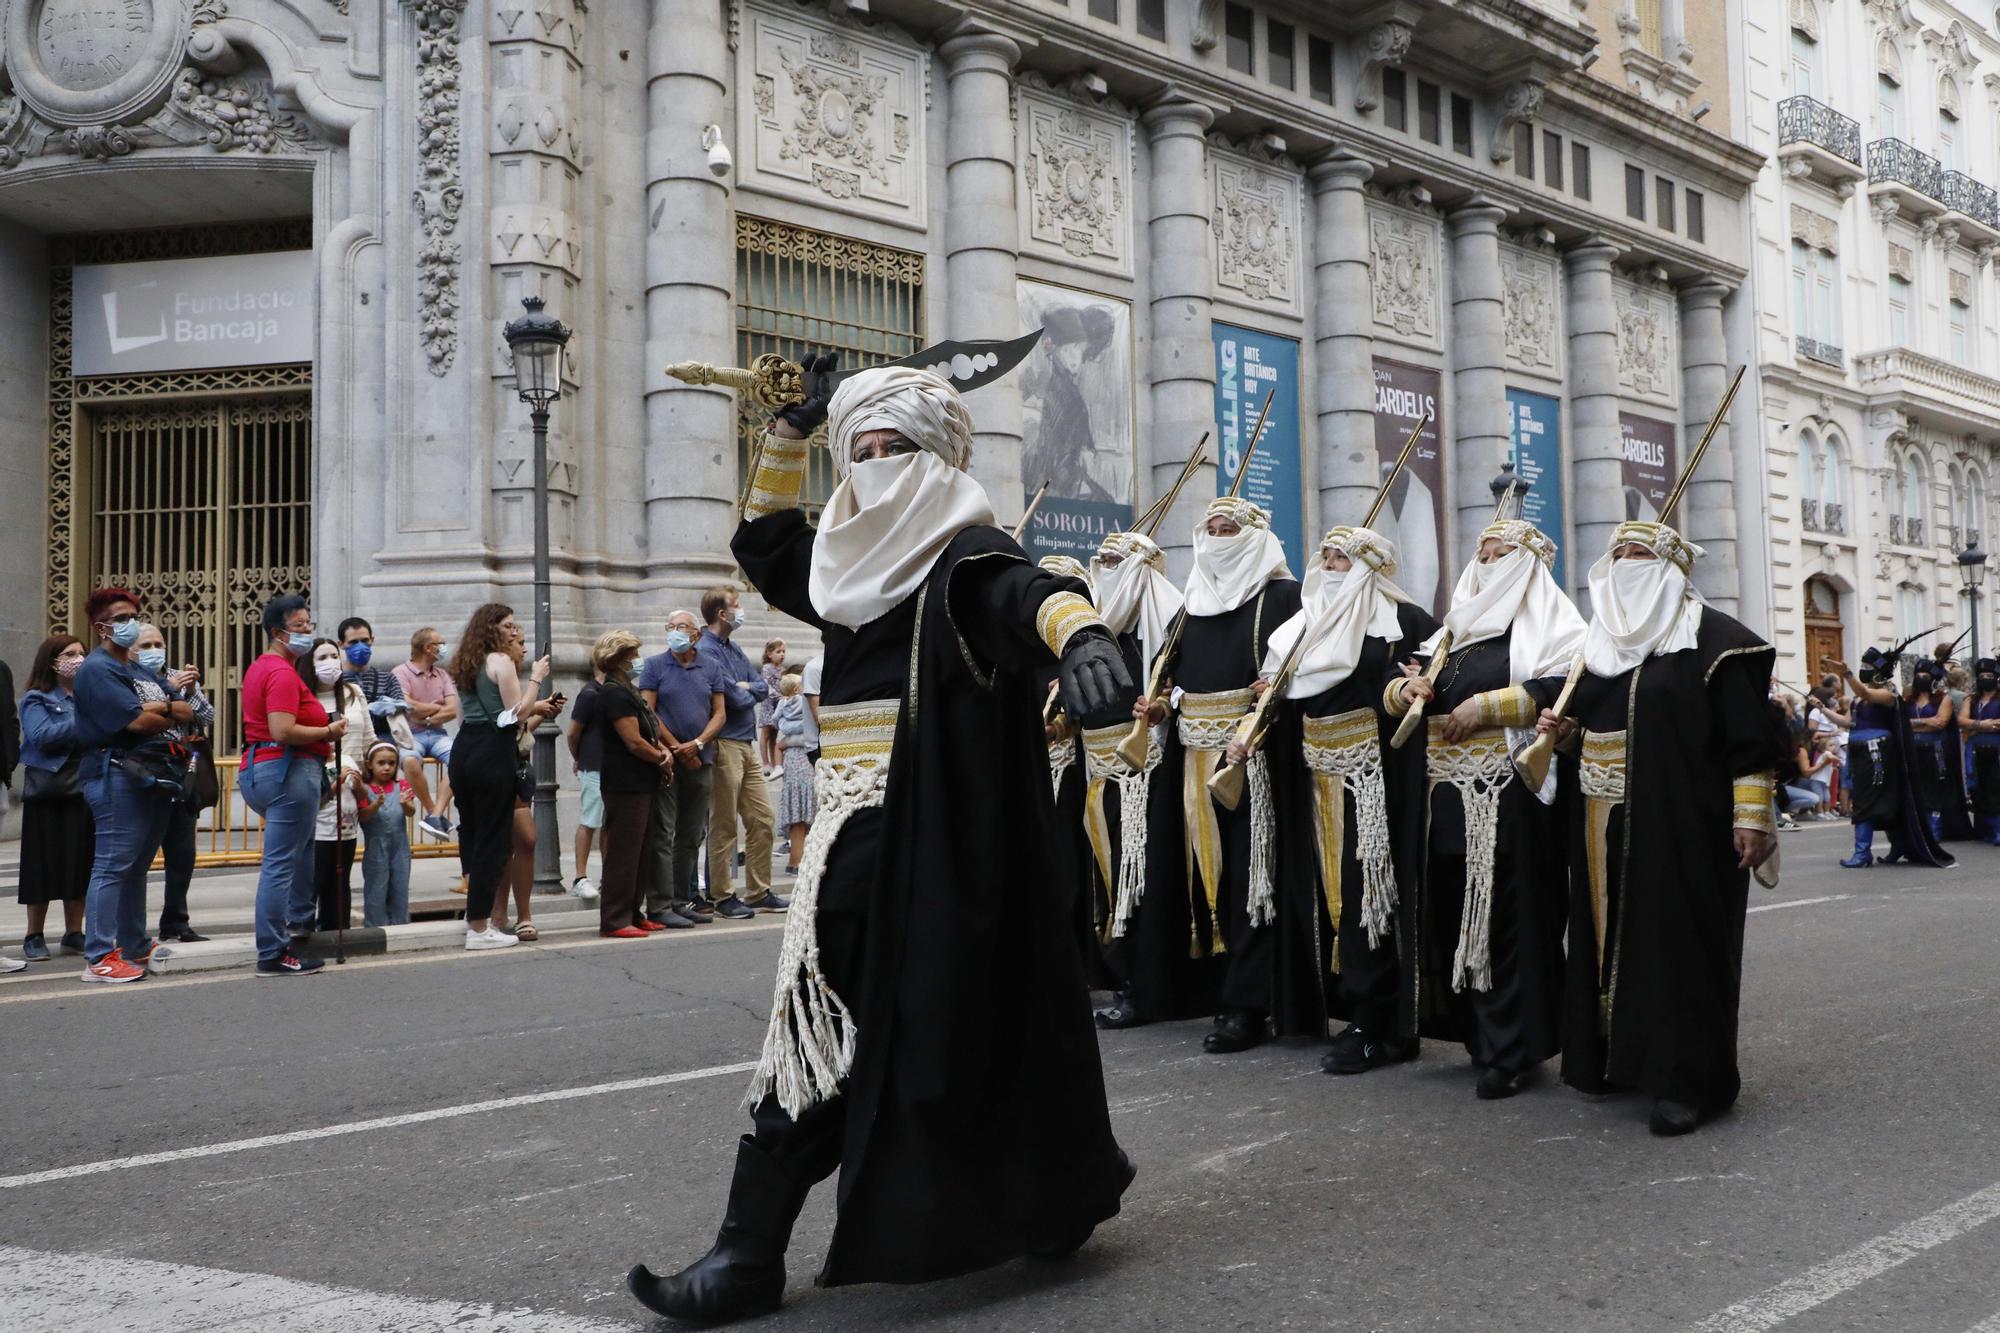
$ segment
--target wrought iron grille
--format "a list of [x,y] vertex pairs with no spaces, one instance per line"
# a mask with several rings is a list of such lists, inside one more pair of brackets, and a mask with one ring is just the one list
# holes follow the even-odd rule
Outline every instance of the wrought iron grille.
[[[875,365],[919,351],[925,342],[924,255],[739,214],[736,222],[738,365],[749,365],[755,356],[772,351],[795,360],[812,351],[839,351],[842,367]],[[810,452],[804,498],[808,511],[816,511],[833,489],[833,467],[824,450]],[[746,476],[751,449],[768,422],[739,396],[738,472]]]
[[2000,199],[1993,188],[1983,184],[1962,171],[1942,171],[1940,178],[1943,201],[1949,209],[1981,223],[1989,228],[2000,226]]
[[1808,142],[1860,166],[1861,162],[1860,127],[1855,120],[1808,96],[1800,95],[1781,100],[1778,108],[1780,143]]
[[1805,359],[1835,367],[1844,366],[1844,352],[1842,348],[1801,335],[1797,335],[1796,342],[1798,355]]
[[1882,138],[1868,144],[1868,177],[1871,184],[1889,182],[1901,184],[1942,202],[1941,167],[1937,160],[1906,142],[1896,138]]

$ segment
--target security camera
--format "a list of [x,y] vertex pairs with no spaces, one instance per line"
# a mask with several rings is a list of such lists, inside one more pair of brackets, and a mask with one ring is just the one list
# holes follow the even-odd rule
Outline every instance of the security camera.
[[709,125],[704,129],[702,143],[707,152],[707,166],[711,173],[718,178],[727,177],[733,167],[733,158],[727,146],[723,141],[721,128],[717,125]]

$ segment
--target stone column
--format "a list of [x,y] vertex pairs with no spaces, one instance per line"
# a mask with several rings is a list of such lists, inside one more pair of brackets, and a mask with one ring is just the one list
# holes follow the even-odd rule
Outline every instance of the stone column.
[[[1361,518],[1380,483],[1375,428],[1369,237],[1363,186],[1374,172],[1370,163],[1338,149],[1312,165],[1309,172],[1314,190],[1316,385],[1320,530]],[[1319,531],[1305,534],[1309,545],[1318,541]]]
[[1604,551],[1615,527],[1623,518],[1622,446],[1618,416],[1618,353],[1612,265],[1619,249],[1600,238],[1591,238],[1567,253],[1570,392],[1571,503],[1575,541],[1567,566],[1580,609],[1588,611],[1584,588],[1588,569]]
[[692,359],[719,365],[735,365],[734,246],[729,183],[709,173],[702,136],[705,125],[727,123],[725,87],[731,63],[722,9],[710,0],[656,0],[649,37],[646,219],[645,463],[646,557],[654,584],[691,591],[722,579],[732,567],[727,545],[734,529],[738,475],[733,394],[725,388],[685,386],[663,374],[667,363]]
[[[1015,195],[1015,137],[1010,108],[1011,71],[1021,52],[1014,39],[995,33],[974,31],[952,37],[939,48],[948,72],[949,122],[947,148],[945,234],[948,337],[965,340],[1014,337],[1018,330],[1017,269],[1019,236]],[[1011,527],[1026,504],[1021,473],[1022,409],[1018,373],[977,391],[968,402],[976,431],[970,471],[986,488],[1001,522]]]
[[1472,552],[1474,540],[1490,518],[1493,503],[1487,484],[1510,454],[1511,435],[1505,385],[1503,305],[1498,226],[1506,211],[1490,200],[1477,196],[1449,214],[1452,249],[1452,355],[1455,416],[1453,466],[1456,519],[1440,559],[1445,570],[1455,570]]
[[[1695,584],[1716,608],[1734,616],[1739,608],[1733,445],[1727,423],[1717,433],[1681,504],[1675,525],[1706,552],[1693,571]],[[1722,303],[1730,288],[1717,278],[1702,278],[1679,290],[1684,412],[1682,467],[1692,455],[1727,386],[1727,375]],[[1754,412],[1754,400],[1740,391],[1731,413]]]
[[[1151,149],[1148,220],[1151,346],[1149,386],[1153,437],[1146,455],[1153,470],[1153,497],[1165,495],[1204,431],[1214,430],[1214,351],[1212,339],[1213,257],[1205,134],[1215,115],[1210,106],[1172,99],[1150,108],[1142,117]],[[1189,481],[1175,507],[1158,529],[1157,542],[1168,554],[1170,575],[1178,581],[1186,575],[1193,526],[1217,490],[1213,466]],[[1211,435],[1207,451],[1211,461],[1218,457],[1220,441]]]

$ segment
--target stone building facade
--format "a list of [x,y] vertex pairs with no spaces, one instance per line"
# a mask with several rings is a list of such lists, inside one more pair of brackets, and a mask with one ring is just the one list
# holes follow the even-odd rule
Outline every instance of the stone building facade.
[[[850,364],[1042,326],[1045,343],[1019,372],[975,393],[976,471],[1009,521],[1044,475],[1056,484],[1034,541],[1082,541],[1152,503],[1207,431],[1223,461],[1186,492],[1160,533],[1179,572],[1204,495],[1228,484],[1264,391],[1274,392],[1270,430],[1251,475],[1301,556],[1328,524],[1357,520],[1412,420],[1429,408],[1433,427],[1383,521],[1401,536],[1415,594],[1441,595],[1491,508],[1490,479],[1517,450],[1576,587],[1617,521],[1657,504],[1738,365],[1766,338],[1749,299],[1749,190],[1761,162],[1739,133],[1740,0],[634,0],[7,0],[0,102],[0,418],[8,483],[0,495],[0,654],[17,663],[47,625],[74,626],[92,584],[132,583],[225,695],[254,647],[254,607],[272,591],[309,587],[321,622],[363,613],[385,644],[498,596],[530,612],[531,443],[500,329],[534,293],[575,330],[550,444],[555,642],[570,669],[599,629],[629,623],[654,638],[663,613],[725,577],[747,434],[732,396],[665,377],[667,363],[837,346]],[[1698,577],[1716,602],[1760,624],[1768,585],[1762,511],[1757,414],[1739,407],[1689,495],[1679,521],[1709,552]],[[228,307],[270,299],[281,311],[238,322]]]

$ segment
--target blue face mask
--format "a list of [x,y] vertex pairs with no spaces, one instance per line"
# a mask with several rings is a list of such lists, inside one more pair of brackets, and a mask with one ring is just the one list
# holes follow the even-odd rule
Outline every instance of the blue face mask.
[[111,642],[121,648],[129,649],[137,641],[142,629],[142,623],[136,619],[113,624],[110,633]]
[[310,653],[314,644],[314,636],[310,633],[288,633],[286,643],[288,651],[295,657],[304,657]]
[[140,650],[135,656],[139,664],[147,669],[157,673],[164,670],[167,660],[167,653],[163,648]]
[[682,630],[677,629],[669,632],[666,639],[668,650],[674,653],[686,652],[694,644],[691,636]]
[[372,645],[364,641],[357,641],[347,645],[345,649],[345,656],[350,663],[357,668],[366,666],[372,657]]

